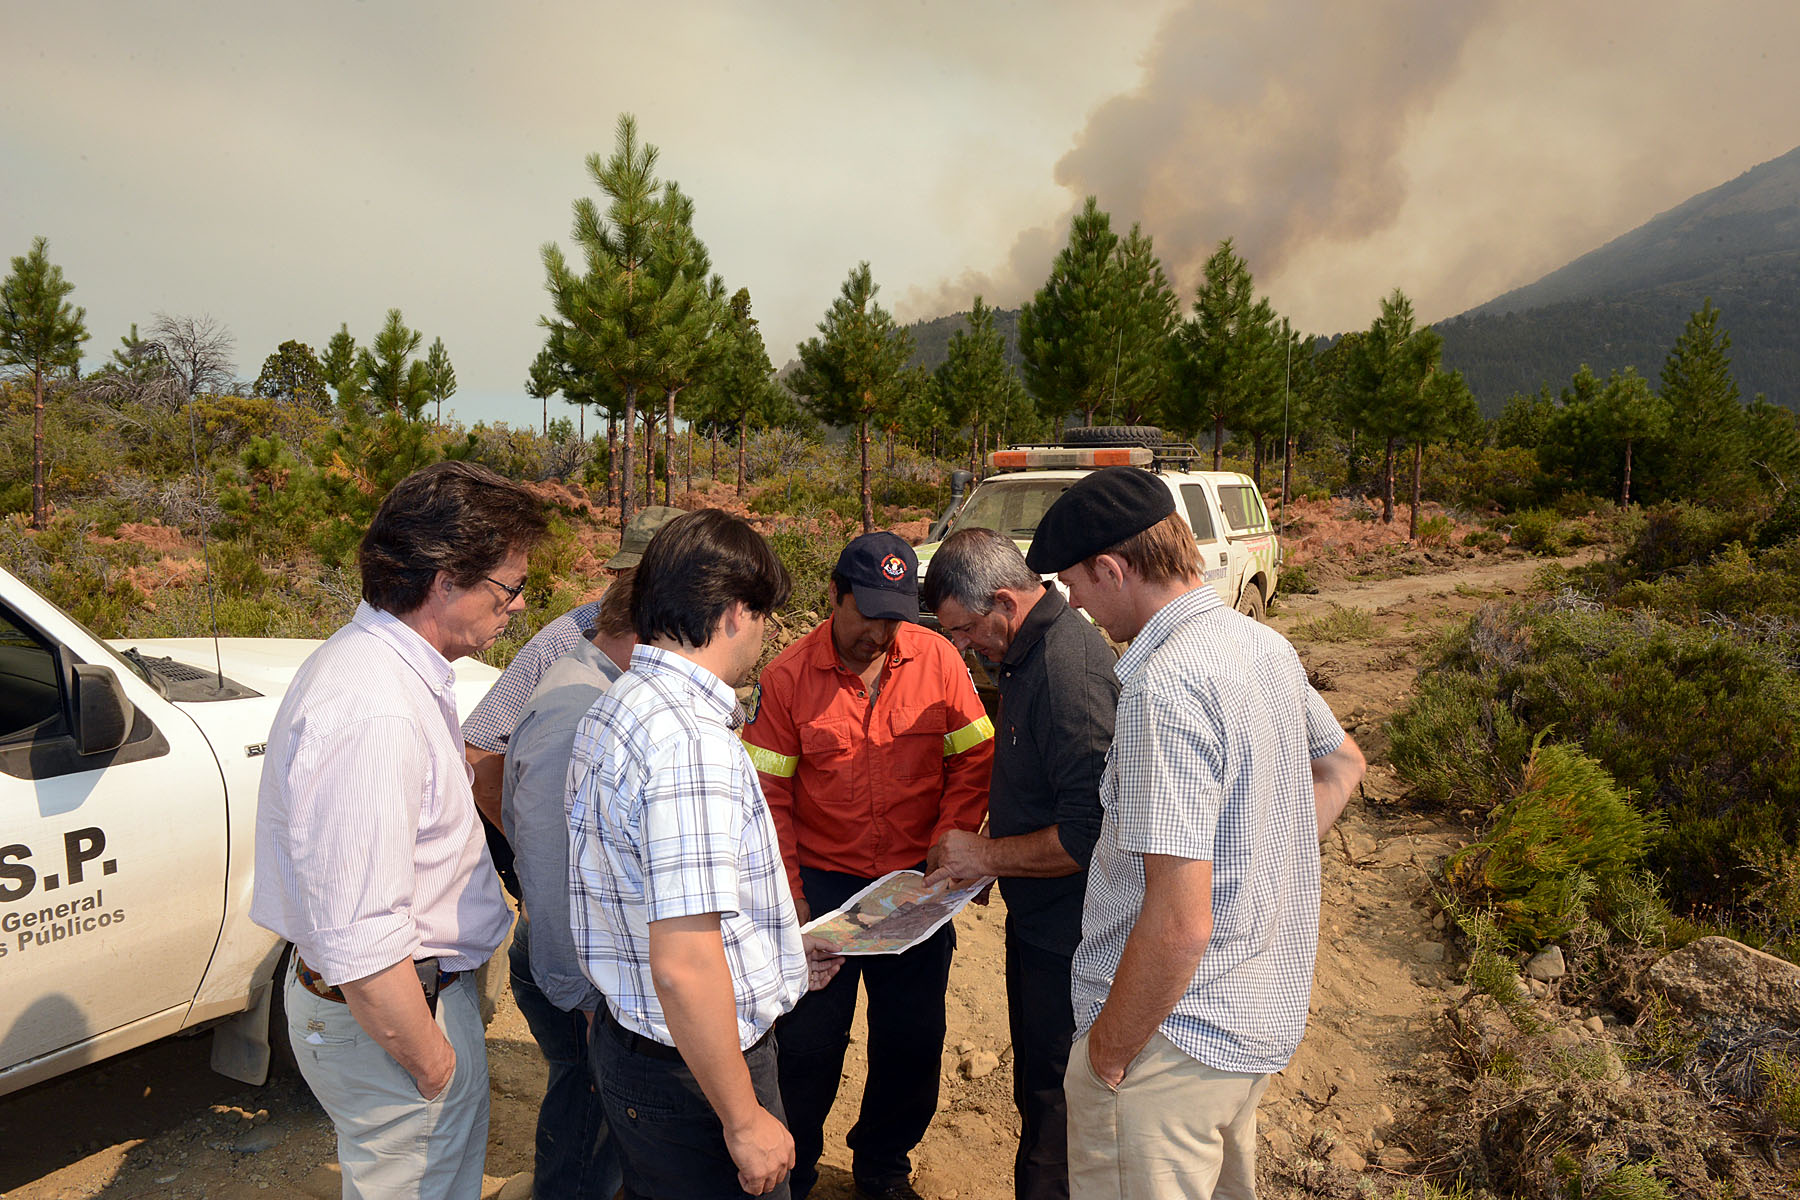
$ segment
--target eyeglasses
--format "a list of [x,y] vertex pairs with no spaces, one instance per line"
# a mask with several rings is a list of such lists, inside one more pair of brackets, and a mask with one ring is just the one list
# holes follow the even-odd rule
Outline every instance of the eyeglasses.
[[527,581],[522,581],[518,586],[510,586],[490,577],[484,577],[486,581],[501,589],[506,595],[508,605],[517,600],[527,586]]

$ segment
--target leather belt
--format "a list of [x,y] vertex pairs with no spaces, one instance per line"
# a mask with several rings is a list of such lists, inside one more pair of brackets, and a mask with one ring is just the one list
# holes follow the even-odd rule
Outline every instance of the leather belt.
[[[339,1003],[347,1003],[346,998],[339,987],[326,983],[321,975],[309,967],[296,953],[294,959],[296,977],[303,989],[320,998]],[[438,975],[438,989],[440,993],[462,975],[461,971],[445,971],[440,969]]]

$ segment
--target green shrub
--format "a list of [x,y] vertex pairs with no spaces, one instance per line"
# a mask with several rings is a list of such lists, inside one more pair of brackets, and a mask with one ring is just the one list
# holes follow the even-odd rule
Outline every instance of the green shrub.
[[1732,510],[1713,509],[1682,502],[1666,502],[1641,511],[1624,531],[1627,543],[1621,557],[1623,563],[1640,577],[1654,578],[1676,569],[1702,566],[1732,542],[1749,542],[1756,522],[1755,512],[1746,509]]
[[1284,593],[1292,595],[1315,594],[1319,591],[1317,584],[1310,577],[1304,566],[1282,567],[1278,579],[1277,595]]
[[1757,1071],[1762,1087],[1761,1104],[1776,1124],[1791,1133],[1800,1133],[1800,1056],[1765,1050],[1758,1058]]
[[1570,529],[1555,512],[1544,509],[1530,509],[1516,513],[1510,535],[1511,545],[1531,553],[1549,556],[1557,556],[1567,553],[1570,547]]
[[1433,669],[1420,676],[1418,695],[1389,722],[1389,759],[1409,785],[1413,798],[1433,806],[1487,812],[1508,794],[1530,747],[1530,734],[1481,677],[1456,670]]
[[1497,531],[1489,529],[1473,530],[1464,536],[1462,545],[1485,552],[1496,552],[1508,545],[1505,536]]
[[1450,517],[1440,514],[1423,519],[1417,523],[1417,538],[1421,545],[1434,546],[1447,544],[1454,529],[1454,524]]
[[1800,814],[1791,798],[1800,794],[1800,748],[1791,732],[1800,725],[1800,677],[1794,670],[1793,634],[1746,624],[1681,625],[1645,612],[1608,611],[1575,597],[1510,611],[1490,606],[1443,642],[1438,664],[1421,675],[1419,696],[1393,720],[1393,760],[1422,802],[1472,807],[1507,787],[1503,777],[1517,761],[1518,738],[1554,727],[1559,738],[1582,746],[1646,807],[1667,816],[1667,832],[1656,841],[1649,859],[1679,913],[1737,914],[1744,921],[1743,898],[1758,877],[1746,866],[1756,852],[1790,852],[1800,840]]
[[1295,626],[1289,636],[1294,641],[1361,642],[1374,640],[1379,634],[1373,616],[1364,609],[1334,607],[1330,613]]
[[1503,935],[1536,944],[1556,941],[1587,917],[1587,903],[1600,884],[1635,872],[1659,823],[1639,812],[1601,764],[1573,746],[1546,742],[1540,737],[1534,744],[1517,794],[1501,805],[1484,837],[1446,860],[1445,878],[1464,902],[1490,910]]

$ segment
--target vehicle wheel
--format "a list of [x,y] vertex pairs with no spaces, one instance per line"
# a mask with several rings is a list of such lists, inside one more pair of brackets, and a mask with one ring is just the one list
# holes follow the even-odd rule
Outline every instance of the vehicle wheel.
[[1236,606],[1237,611],[1259,622],[1265,621],[1266,605],[1260,586],[1253,580],[1247,582],[1240,596]]
[[1132,425],[1128,426],[1107,426],[1077,427],[1065,431],[1062,438],[1063,446],[1138,446],[1156,449],[1164,445],[1164,435],[1160,427]]

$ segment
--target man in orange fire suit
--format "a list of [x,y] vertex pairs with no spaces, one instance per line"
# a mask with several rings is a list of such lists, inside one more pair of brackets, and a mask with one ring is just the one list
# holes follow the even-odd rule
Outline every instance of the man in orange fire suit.
[[[948,829],[977,830],[985,814],[994,732],[962,662],[948,640],[917,625],[916,557],[907,542],[890,532],[875,532],[855,538],[841,554],[831,580],[830,619],[779,655],[764,672],[742,733],[768,799],[800,921],[829,912],[877,878],[896,869],[922,868],[928,850]],[[848,1135],[857,1194],[872,1200],[913,1200],[910,1155],[936,1111],[953,927],[949,924],[905,954],[849,957],[830,986],[806,995],[777,1026],[780,1084],[797,1160],[790,1183],[793,1200],[803,1200],[817,1179],[823,1124],[835,1098],[861,977],[868,994],[868,1072],[858,1122]]]

